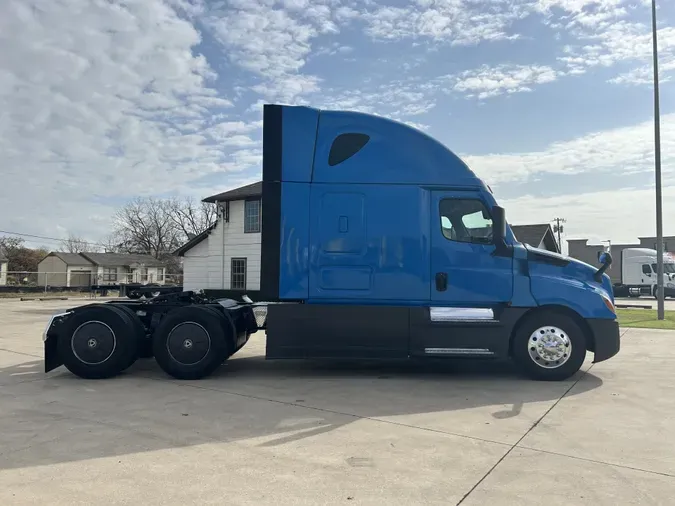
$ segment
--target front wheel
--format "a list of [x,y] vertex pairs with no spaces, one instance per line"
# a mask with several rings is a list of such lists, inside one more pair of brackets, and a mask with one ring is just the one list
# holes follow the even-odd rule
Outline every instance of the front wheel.
[[586,339],[582,330],[573,319],[565,315],[549,311],[538,313],[529,318],[517,331],[513,337],[512,346],[512,357],[527,376],[535,380],[556,381],[565,380],[573,375],[582,367],[586,354]]

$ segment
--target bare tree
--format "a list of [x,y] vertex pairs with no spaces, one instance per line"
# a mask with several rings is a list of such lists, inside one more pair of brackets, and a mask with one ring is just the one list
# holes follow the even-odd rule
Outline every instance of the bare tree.
[[103,252],[110,253],[120,253],[124,252],[123,238],[118,235],[120,234],[113,232],[106,236],[101,243],[101,248]]
[[212,204],[201,202],[196,204],[192,198],[187,197],[183,199],[174,198],[167,201],[169,215],[174,224],[182,233],[185,239],[192,237],[201,233],[210,227],[216,220],[216,206]]
[[216,221],[216,207],[210,204],[196,203],[190,198],[182,199],[174,198],[165,200],[150,198],[136,198],[120,209],[115,215],[112,234],[106,239],[110,251],[151,254],[154,258],[163,259],[191,237],[204,231]]
[[68,239],[61,241],[61,247],[62,251],[70,253],[79,253],[89,251],[95,251],[97,248],[81,238],[70,233]]

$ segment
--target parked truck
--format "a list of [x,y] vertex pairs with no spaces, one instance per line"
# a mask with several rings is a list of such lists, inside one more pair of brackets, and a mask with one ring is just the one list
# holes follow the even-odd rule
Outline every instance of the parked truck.
[[[618,269],[620,273],[619,282],[613,284],[614,296],[621,296],[638,297],[642,295],[649,295],[656,298],[658,278],[657,267],[657,251],[653,249],[641,248],[625,248],[620,251]],[[664,296],[669,297],[675,297],[675,258],[668,253],[664,253],[664,272],[663,276]]]
[[458,156],[433,138],[402,123],[362,113],[266,104],[263,113],[263,202],[261,260],[261,302],[209,299],[194,291],[163,295],[148,300],[118,301],[75,307],[52,317],[44,334],[45,371],[64,365],[74,374],[86,378],[114,377],[140,357],[152,356],[167,374],[180,379],[205,378],[246,343],[255,331],[266,331],[266,359],[441,359],[456,358],[511,359],[533,380],[562,380],[576,373],[590,350],[596,363],[607,360],[621,349],[610,279],[605,272],[612,260],[606,253],[599,269],[574,259],[517,242],[491,190]]

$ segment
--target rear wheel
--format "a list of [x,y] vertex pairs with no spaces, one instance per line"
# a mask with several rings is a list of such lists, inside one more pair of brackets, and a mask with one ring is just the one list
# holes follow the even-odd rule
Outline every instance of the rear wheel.
[[97,304],[84,307],[67,320],[67,324],[58,340],[59,353],[67,369],[79,377],[90,379],[108,378],[119,374],[134,363],[138,355],[138,330],[129,314],[114,305]]
[[210,375],[216,368],[222,364],[231,353],[232,339],[230,328],[226,324],[227,320],[223,314],[205,306],[194,305],[177,309],[165,316],[155,331],[153,338],[153,348],[155,359],[164,371],[175,378],[189,380],[200,379]]
[[586,339],[582,330],[573,319],[565,315],[550,311],[535,314],[527,319],[519,328],[513,338],[512,347],[513,358],[527,376],[537,380],[559,381],[569,378],[579,370],[586,356]]

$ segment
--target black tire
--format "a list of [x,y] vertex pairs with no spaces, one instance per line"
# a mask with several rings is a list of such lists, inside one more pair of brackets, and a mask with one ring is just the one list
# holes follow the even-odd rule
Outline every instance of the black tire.
[[231,329],[225,324],[226,320],[223,314],[206,306],[193,305],[176,309],[166,315],[155,330],[153,338],[153,348],[155,359],[162,369],[168,374],[176,379],[191,380],[201,379],[210,375],[230,356],[232,347]]
[[121,305],[115,306],[129,315],[135,330],[138,344],[137,349],[137,358],[150,358],[153,356],[152,343],[152,339],[148,334],[139,316],[131,308]]
[[[581,328],[572,318],[554,311],[542,311],[529,316],[517,330],[512,340],[512,356],[514,360],[525,374],[532,379],[548,381],[559,381],[567,379],[576,373],[583,364],[586,354],[586,338]],[[540,338],[561,343],[559,347],[555,349],[544,346]],[[562,357],[556,362],[549,353],[556,353],[559,349]],[[568,354],[564,354],[564,350],[570,350]]]
[[89,379],[102,379],[118,375],[134,363],[138,355],[138,333],[132,319],[126,311],[109,304],[92,304],[81,309],[68,319],[66,325],[58,340],[59,354],[66,368],[79,377]]

